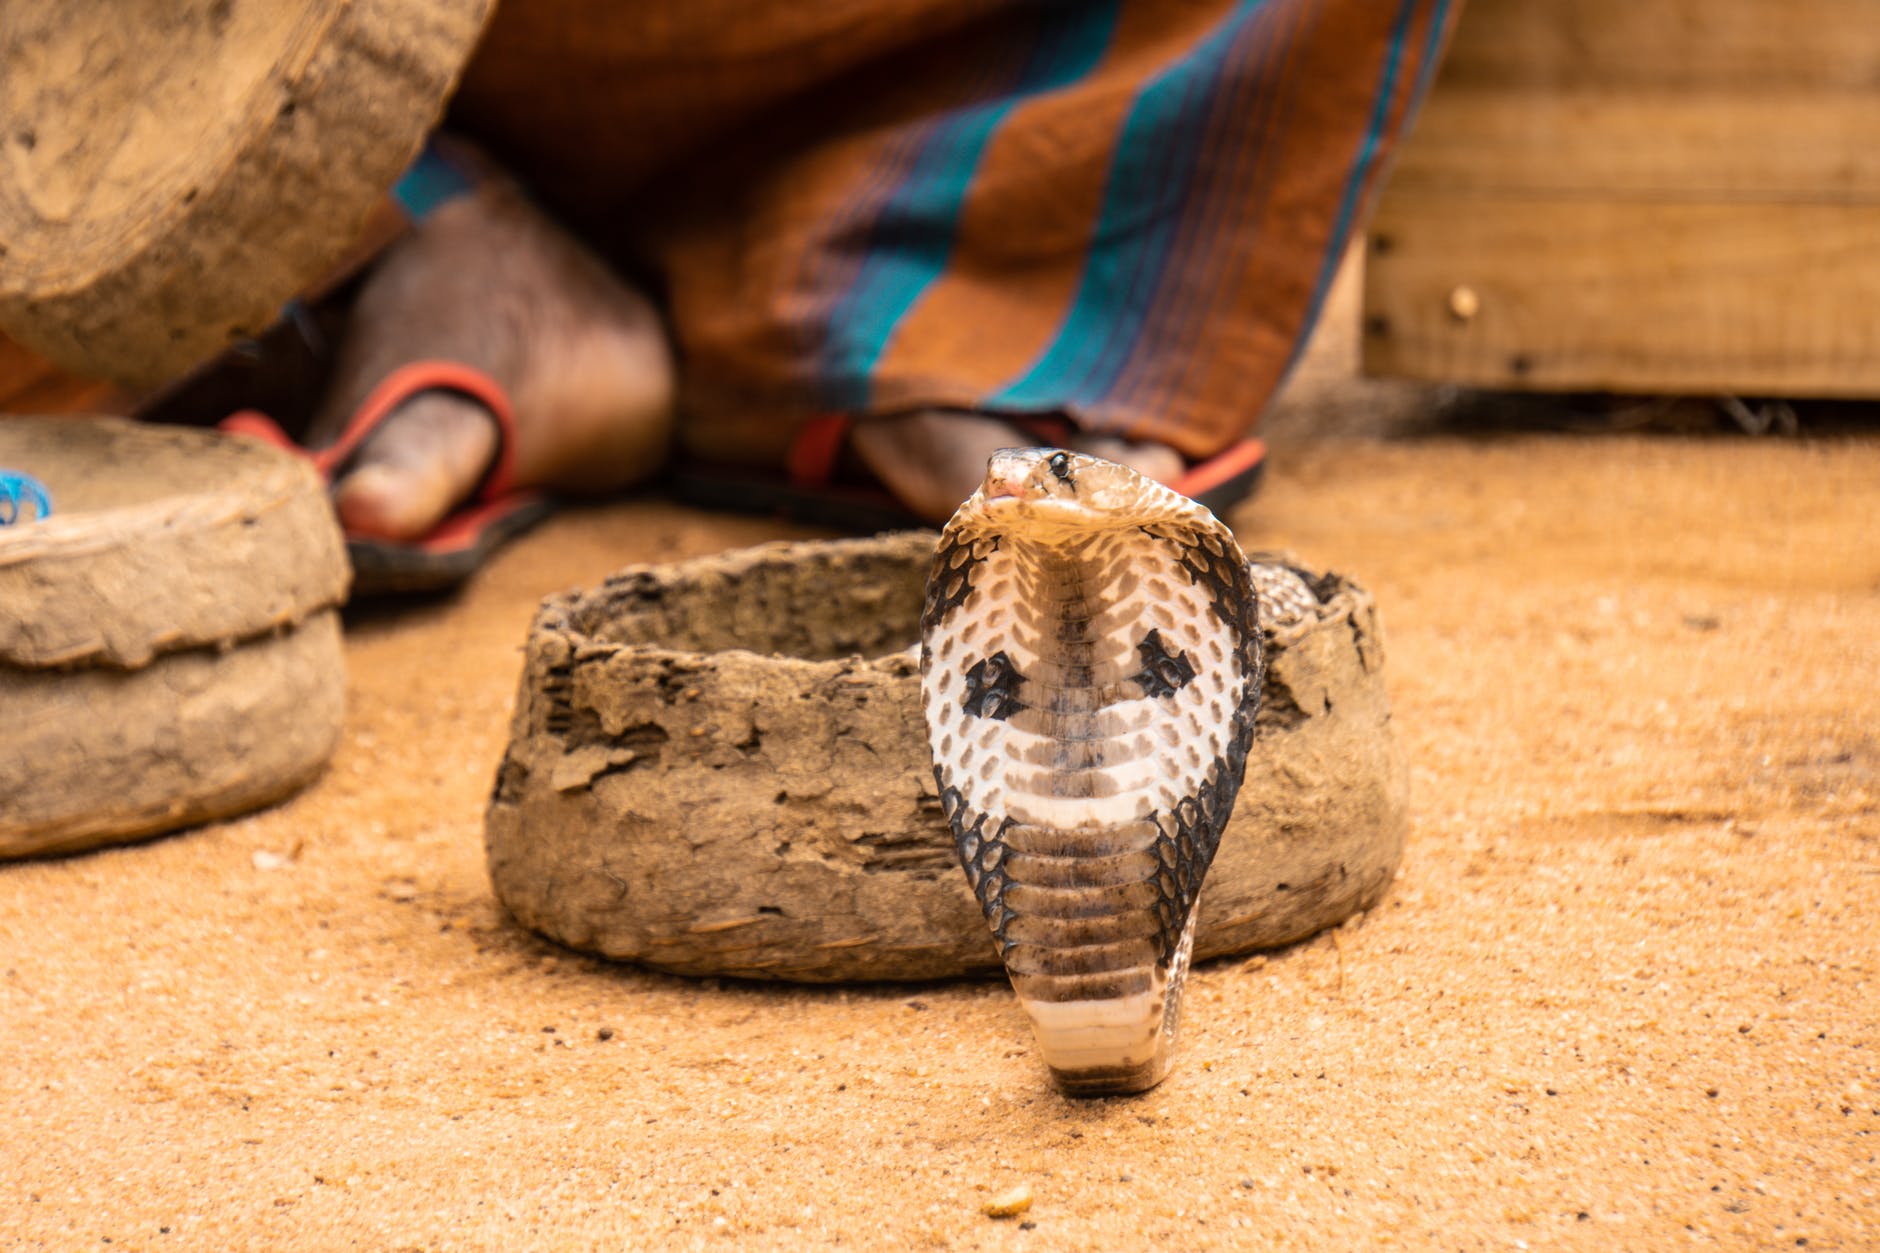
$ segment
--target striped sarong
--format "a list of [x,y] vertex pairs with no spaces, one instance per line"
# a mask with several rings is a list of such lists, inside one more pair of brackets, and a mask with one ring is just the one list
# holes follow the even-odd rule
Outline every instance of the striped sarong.
[[825,0],[782,6],[707,0],[507,0],[499,11],[454,103],[454,122],[515,170],[545,203],[625,268],[643,274],[669,307],[682,365],[685,440],[695,452],[750,461],[778,457],[800,419],[821,413],[888,414],[930,407],[1067,416],[1087,429],[1164,442],[1199,459],[1246,435],[1297,353],[1390,149],[1426,86],[1455,6],[1440,0]]

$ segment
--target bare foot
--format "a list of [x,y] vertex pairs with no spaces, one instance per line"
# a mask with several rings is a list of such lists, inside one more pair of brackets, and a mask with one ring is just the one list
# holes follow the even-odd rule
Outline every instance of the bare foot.
[[[1035,442],[1015,425],[995,417],[959,411],[930,411],[892,419],[874,420],[857,424],[850,437],[856,453],[889,490],[916,515],[932,523],[944,523],[984,479],[988,458],[1001,448],[1030,445]],[[1184,472],[1184,460],[1173,449],[1154,443],[1132,443],[1110,436],[1080,435],[1072,439],[1071,448],[1126,465],[1160,482],[1172,482]]]
[[[363,289],[352,313],[334,376],[313,427],[314,443],[331,443],[374,386],[401,365],[427,357],[457,361],[483,370],[506,390],[515,412],[517,484],[571,490],[606,491],[648,476],[664,465],[671,437],[674,384],[671,347],[652,307],[502,180],[439,207],[385,254]],[[495,422],[481,405],[451,392],[420,393],[407,402],[367,441],[335,486],[335,507],[348,531],[392,539],[414,539],[430,530],[476,489],[498,449]]]

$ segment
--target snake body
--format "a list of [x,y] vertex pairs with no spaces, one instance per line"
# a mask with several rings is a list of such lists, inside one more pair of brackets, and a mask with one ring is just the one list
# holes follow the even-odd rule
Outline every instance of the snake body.
[[982,486],[949,521],[936,550],[922,617],[922,700],[941,800],[960,858],[1054,1079],[1069,1094],[1140,1092],[1161,1081],[1172,1063],[1199,892],[1240,787],[1261,693],[1264,661],[1256,588],[1233,534],[1202,506],[1117,464],[1059,449],[1019,449],[994,455]]

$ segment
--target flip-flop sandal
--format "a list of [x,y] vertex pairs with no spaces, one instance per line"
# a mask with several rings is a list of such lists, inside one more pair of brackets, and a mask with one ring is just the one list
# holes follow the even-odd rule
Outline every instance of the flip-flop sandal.
[[[679,466],[669,478],[674,494],[681,500],[707,508],[770,515],[851,532],[879,532],[927,525],[879,485],[840,481],[837,469],[855,419],[843,413],[814,417],[802,426],[787,454],[784,477],[757,470],[724,466]],[[1257,487],[1265,469],[1266,447],[1259,439],[1247,439],[1204,461],[1194,464],[1171,486],[1219,514],[1248,498]],[[1046,415],[993,415],[1011,423],[1041,447],[1062,445],[1076,430],[1067,419]]]
[[253,409],[235,413],[218,424],[223,431],[258,438],[307,458],[331,484],[366,440],[402,403],[427,390],[446,390],[459,393],[485,406],[498,427],[498,449],[474,494],[427,535],[409,542],[348,534],[347,543],[354,570],[353,594],[435,591],[457,585],[480,567],[493,551],[552,513],[553,504],[541,494],[517,489],[513,483],[515,436],[513,412],[502,388],[485,374],[461,363],[424,359],[393,371],[373,389],[334,444],[317,450],[301,447],[271,418]]

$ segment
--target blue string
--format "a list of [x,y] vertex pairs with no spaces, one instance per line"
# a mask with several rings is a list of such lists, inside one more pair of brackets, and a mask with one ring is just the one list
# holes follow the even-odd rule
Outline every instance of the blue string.
[[52,513],[51,500],[43,484],[31,476],[20,472],[0,470],[0,526],[11,526],[20,522],[22,513],[22,499],[34,508],[35,520],[42,520]]

